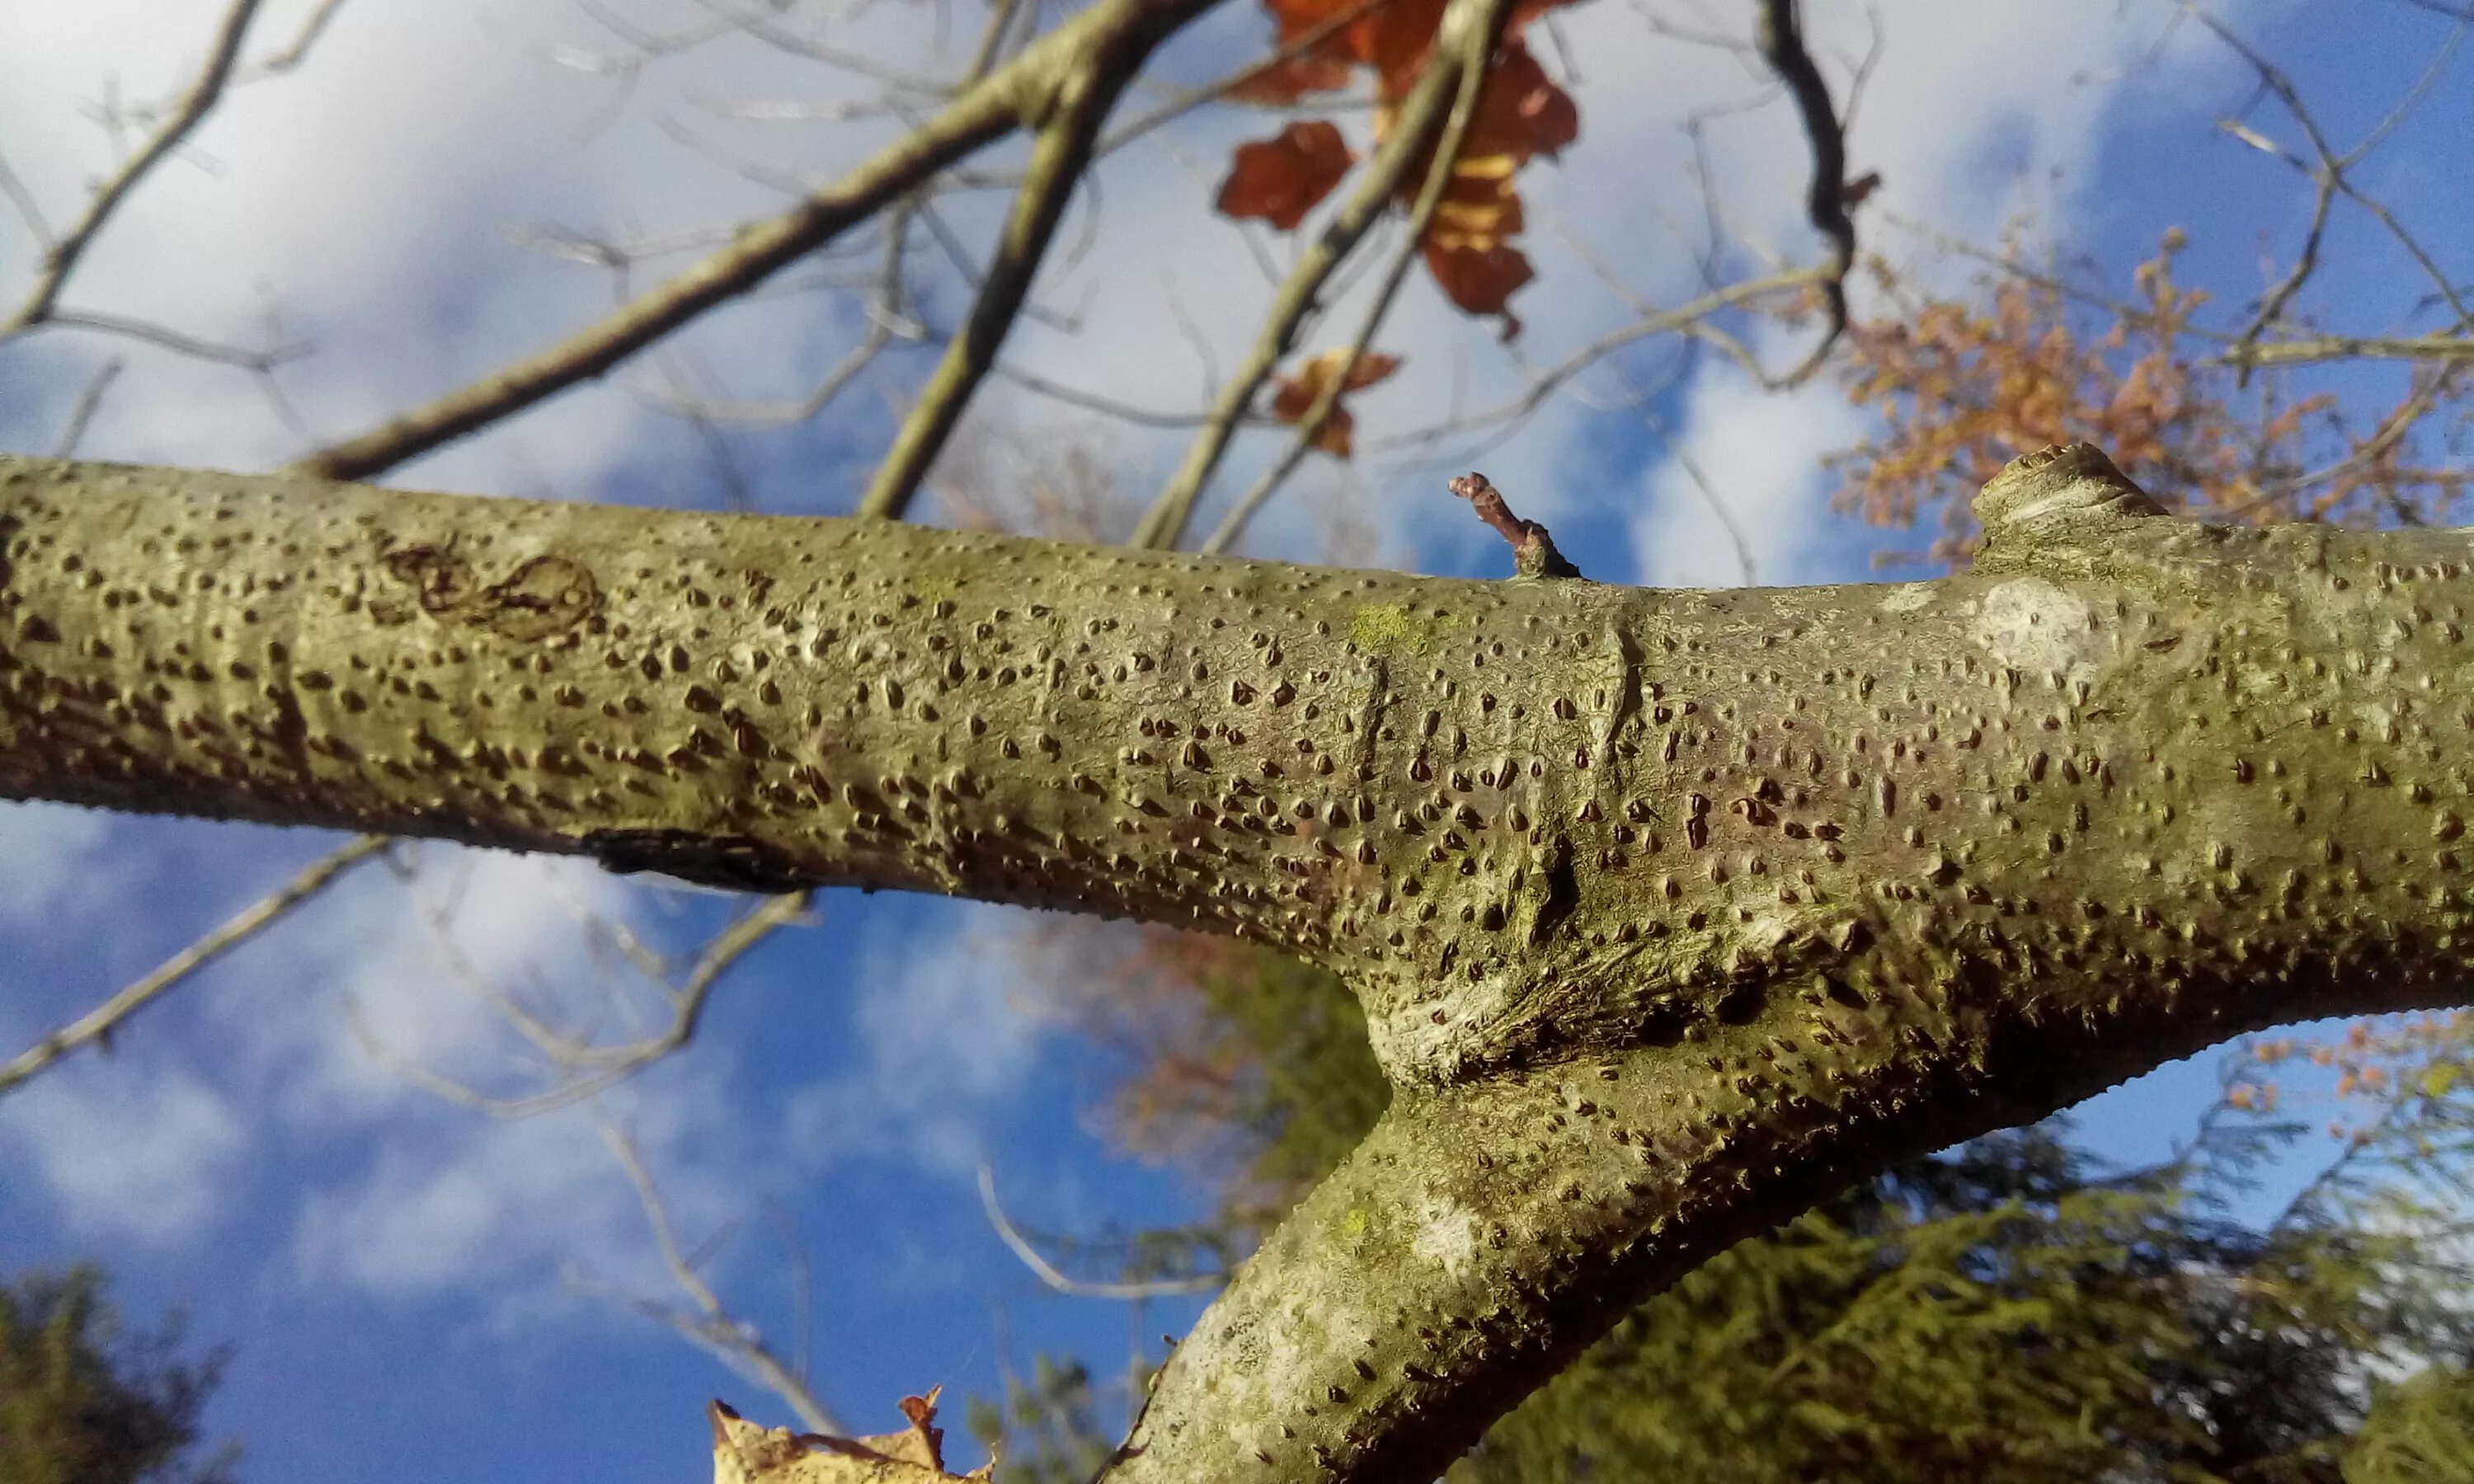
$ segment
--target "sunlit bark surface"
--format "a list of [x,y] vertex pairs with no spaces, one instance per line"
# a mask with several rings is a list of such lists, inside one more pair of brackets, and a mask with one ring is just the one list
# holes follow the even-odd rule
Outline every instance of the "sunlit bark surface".
[[1716,593],[1650,591],[1551,579],[1479,583],[1104,549],[867,522],[751,518],[424,495],[304,480],[0,459],[0,796],[436,835],[755,888],[856,881],[1138,917],[1269,940],[1336,968],[1358,991],[1398,1097],[1380,1129],[1272,1241],[1176,1352],[1116,1474],[1141,1479],[1429,1478],[1489,1422],[1658,1283],[1842,1182],[1921,1148],[2037,1114],[2244,1027],[2297,1017],[2463,1000],[2470,919],[2461,858],[2474,741],[2463,628],[2474,545],[2455,533],[2210,528],[2164,515],[2090,449],[2022,460],[1978,501],[1989,540],[1974,571],[1933,583]]

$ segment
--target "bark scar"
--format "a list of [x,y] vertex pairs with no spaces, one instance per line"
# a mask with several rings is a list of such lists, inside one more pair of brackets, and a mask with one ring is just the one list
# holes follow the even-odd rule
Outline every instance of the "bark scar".
[[521,562],[501,582],[482,587],[471,564],[455,554],[451,539],[448,544],[413,543],[388,550],[379,560],[390,576],[413,588],[422,610],[440,621],[480,628],[519,642],[538,642],[575,627],[600,610],[603,599],[591,570],[574,560],[549,553]]

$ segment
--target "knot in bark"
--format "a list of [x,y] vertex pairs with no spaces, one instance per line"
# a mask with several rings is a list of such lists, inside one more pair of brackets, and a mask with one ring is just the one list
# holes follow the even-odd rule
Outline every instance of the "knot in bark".
[[2104,452],[2089,443],[2047,446],[2010,461],[1977,495],[1972,505],[1989,545],[2012,535],[2050,536],[2079,532],[2098,522],[2165,515],[2165,508],[2114,465]]

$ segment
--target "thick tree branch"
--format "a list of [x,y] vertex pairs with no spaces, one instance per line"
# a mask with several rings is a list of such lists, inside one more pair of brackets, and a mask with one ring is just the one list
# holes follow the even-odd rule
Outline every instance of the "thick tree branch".
[[2041,1113],[2250,1025],[2465,1000],[2474,939],[2463,834],[2474,808],[2474,712],[2462,698],[2474,544],[2462,532],[2213,528],[2171,517],[2089,448],[2019,460],[1977,502],[1985,542],[1973,571],[1928,584],[1661,593],[1583,583],[1473,583],[1090,548],[857,521],[763,519],[417,495],[323,483],[18,460],[0,462],[0,795],[436,834],[757,887],[845,880],[1078,907],[1259,937],[1334,967],[1358,995],[1395,1098],[1382,1127],[1239,1277],[1176,1353],[1116,1474],[1123,1479],[1419,1479],[1644,1293],[1732,1240],[1894,1159]]
[[578,336],[358,437],[316,452],[293,466],[293,472],[340,480],[366,478],[500,419],[608,369],[705,311],[754,287],[774,273],[878,212],[981,147],[1025,125],[1038,127],[1086,80],[1086,57],[1120,58],[1129,69],[1157,42],[1206,10],[1213,0],[1102,0],[957,97],[932,119],[793,210],[743,230],[732,244]]

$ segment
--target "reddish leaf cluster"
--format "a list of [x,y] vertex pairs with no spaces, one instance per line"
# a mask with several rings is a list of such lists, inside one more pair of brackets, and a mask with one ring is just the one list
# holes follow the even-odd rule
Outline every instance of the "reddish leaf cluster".
[[2122,470],[2161,498],[2217,520],[2418,518],[2462,491],[2470,475],[2444,464],[2419,467],[2413,456],[2420,435],[2464,406],[2448,368],[2413,371],[2390,407],[2363,418],[2333,394],[2282,372],[2264,372],[2245,391],[2230,369],[2210,359],[2218,342],[2193,329],[2206,294],[2176,285],[2171,268],[2185,240],[2176,230],[2135,274],[2135,299],[2089,309],[2090,296],[2009,254],[1983,299],[1915,295],[1894,270],[1876,262],[1872,276],[1898,314],[1851,326],[1842,371],[1851,400],[1875,408],[1885,431],[1835,459],[1844,478],[1836,504],[1879,524],[1906,524],[1936,511],[1943,531],[1927,551],[1883,554],[1881,561],[1964,561],[1975,543],[1971,494],[2021,450],[2081,439],[2104,447]]
[[[1347,348],[1333,348],[1308,359],[1292,374],[1276,378],[1271,411],[1280,421],[1293,424],[1302,421],[1350,357]],[[1349,458],[1353,445],[1353,416],[1342,401],[1337,399],[1314,434],[1313,446],[1340,458]],[[1358,356],[1347,368],[1339,396],[1379,383],[1398,367],[1398,357],[1370,351]]]
[[[1437,284],[1467,313],[1504,315],[1509,335],[1518,329],[1507,300],[1535,275],[1524,254],[1510,243],[1524,225],[1513,177],[1531,158],[1555,156],[1578,135],[1577,110],[1570,97],[1545,75],[1519,35],[1528,21],[1561,0],[1520,0],[1492,60],[1442,203],[1421,247]],[[1387,129],[1432,54],[1445,0],[1388,0],[1352,10],[1347,0],[1264,0],[1275,23],[1279,56],[1231,93],[1244,101],[1282,105],[1350,84],[1362,67],[1373,74],[1378,138]],[[1240,146],[1219,202],[1221,211],[1291,228],[1338,183],[1352,159],[1332,125],[1294,124],[1273,139]],[[1404,203],[1417,198],[1431,160],[1421,158],[1403,174],[1398,192]]]

